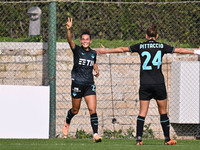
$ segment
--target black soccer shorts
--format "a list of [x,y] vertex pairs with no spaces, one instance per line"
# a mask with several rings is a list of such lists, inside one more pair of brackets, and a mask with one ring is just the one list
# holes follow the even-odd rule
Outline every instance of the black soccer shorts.
[[151,100],[153,98],[156,100],[163,100],[167,98],[167,95],[166,88],[165,84],[160,84],[154,85],[148,84],[150,85],[140,85],[139,94],[139,99],[142,100]]
[[72,82],[71,87],[71,96],[74,98],[80,98],[90,95],[96,95],[96,89],[95,85],[83,85]]

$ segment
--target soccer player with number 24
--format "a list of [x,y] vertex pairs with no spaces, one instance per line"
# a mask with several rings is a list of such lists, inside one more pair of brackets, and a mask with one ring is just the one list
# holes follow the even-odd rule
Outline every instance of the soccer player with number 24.
[[165,139],[164,145],[174,145],[178,142],[170,138],[170,124],[169,119],[167,113],[167,94],[164,79],[162,72],[162,58],[164,54],[171,53],[192,54],[196,54],[200,55],[200,50],[187,49],[183,48],[175,48],[163,43],[155,42],[158,36],[156,28],[156,25],[153,25],[147,29],[146,34],[146,38],[148,41],[127,47],[120,47],[112,49],[106,49],[102,44],[102,48],[95,49],[98,54],[111,53],[136,52],[139,54],[141,62],[140,73],[140,86],[139,91],[140,107],[139,114],[137,118],[137,126],[136,137],[137,135],[136,145],[143,145],[142,137],[143,133],[143,129],[146,115],[148,111],[150,100],[153,98],[157,101],[158,109],[160,116],[160,121],[163,131]]

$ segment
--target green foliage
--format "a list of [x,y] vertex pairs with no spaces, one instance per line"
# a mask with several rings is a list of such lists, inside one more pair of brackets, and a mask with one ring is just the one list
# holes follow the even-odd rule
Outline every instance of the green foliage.
[[[102,45],[103,45],[107,48],[125,47],[127,47],[133,45],[137,43],[144,42],[145,40],[146,39],[134,40],[111,40],[113,41],[102,39],[93,39],[92,41],[91,48],[100,48],[102,43]],[[37,36],[39,37],[29,38],[31,37],[21,38],[16,38],[4,37],[0,37],[0,42],[47,42],[47,39],[45,39],[41,36]],[[158,40],[158,42],[162,42],[173,46],[175,47],[190,48],[198,48],[199,46],[200,45],[191,44],[187,43],[183,44],[178,41],[174,42],[170,42],[165,39],[161,39],[163,40]],[[80,41],[81,40],[77,39],[73,41],[78,45],[80,45]],[[56,42],[67,42],[67,40],[65,39],[60,39]]]
[[113,137],[113,131],[112,131],[108,129],[107,129],[103,131],[103,136],[105,139],[109,139]]
[[104,130],[103,133],[103,137],[106,139],[116,138],[123,139],[134,138],[134,132],[135,132],[133,128],[131,126],[129,129],[128,128],[124,134],[122,131],[122,129],[119,129],[117,132],[116,130],[112,131],[108,129]]
[[[126,47],[139,43],[147,41],[145,40],[147,39],[131,40],[114,40],[98,39],[93,39],[91,44],[91,48],[100,48],[101,46],[101,44],[107,48],[125,47]],[[186,43],[184,44],[185,43],[180,43],[180,41],[172,42],[170,42],[165,39],[158,39],[157,41],[159,42],[168,44],[175,47],[190,48],[197,48],[200,46],[198,45]],[[78,39],[74,40],[75,44],[80,45],[80,41],[81,40]],[[66,38],[65,40],[60,40],[57,42],[67,42]]]
[[152,123],[148,123],[150,124],[144,125],[143,138],[154,138],[154,134],[152,129],[150,128],[151,124]]
[[47,42],[47,39],[44,39],[42,35],[36,35],[38,36],[34,36],[22,38],[16,38],[4,37],[0,37],[0,42]]
[[124,137],[127,139],[128,138],[129,139],[130,138],[134,138],[134,135],[135,131],[131,126],[128,130],[127,128],[125,135],[124,133]]
[[48,19],[46,16],[48,16],[48,4],[35,2],[36,3],[0,3],[0,14],[1,18],[0,31],[0,36],[6,37],[17,38],[24,38],[28,36],[28,32],[30,15],[27,12],[30,7],[37,6],[41,8],[42,12],[42,21],[41,28],[42,32],[41,32],[43,37],[46,37],[48,29],[47,31],[47,29],[48,23],[47,25]]
[[122,130],[120,128],[117,132],[116,129],[113,133],[114,137],[117,138],[123,138],[124,136],[122,134]]
[[44,39],[42,35],[35,35],[37,36],[32,36],[24,40],[24,42],[43,42],[48,41]]
[[89,133],[87,133],[83,130],[79,130],[77,129],[75,136],[77,139],[91,138],[93,137],[93,135]]
[[0,42],[22,42],[26,40],[28,38],[18,38],[4,37],[0,37]]
[[[200,23],[200,3],[168,3],[164,4],[160,3],[154,5],[141,3],[96,3],[66,2],[59,1],[57,4],[57,39],[66,39],[66,29],[65,24],[67,20],[67,17],[73,17],[72,38],[74,39],[78,39],[83,29],[89,29],[92,35],[93,39],[108,40],[108,41],[121,40],[127,41],[132,40],[144,39],[146,30],[146,29],[155,22],[158,26],[158,32],[160,39],[168,39],[169,42],[174,42],[178,45],[187,43],[199,46],[200,36],[200,29],[199,31]],[[1,37],[21,38],[27,37],[28,33],[29,19],[30,17],[27,13],[28,9],[33,6],[38,6],[42,11],[41,34],[44,39],[48,39],[48,3],[36,2],[32,3],[0,3],[0,17],[1,15],[0,34]],[[174,1],[172,0],[161,0],[164,2]],[[137,0],[141,2],[147,2],[147,0]],[[155,2],[155,0],[148,0],[148,2]],[[128,2],[133,0],[124,0]]]

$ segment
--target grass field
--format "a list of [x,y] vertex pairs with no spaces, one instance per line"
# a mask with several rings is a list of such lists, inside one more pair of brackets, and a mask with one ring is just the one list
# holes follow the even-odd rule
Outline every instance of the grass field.
[[136,146],[135,144],[135,140],[131,139],[104,139],[102,143],[93,143],[91,139],[49,139],[45,140],[39,139],[0,139],[0,150],[47,150],[45,149],[52,150],[134,150],[132,149],[141,150],[192,150],[199,150],[200,148],[200,140],[178,140],[178,141],[177,145],[173,146],[167,146],[163,145],[163,140],[144,140],[144,145],[142,146]]

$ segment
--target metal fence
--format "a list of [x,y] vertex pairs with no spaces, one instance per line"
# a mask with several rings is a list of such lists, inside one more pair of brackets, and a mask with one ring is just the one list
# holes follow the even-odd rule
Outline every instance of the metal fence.
[[[166,2],[164,3],[160,2],[156,3],[156,2],[151,3],[145,2],[141,3],[133,2],[89,2],[83,1],[79,2],[73,1],[63,1],[65,0],[57,2],[57,40],[66,39],[66,29],[65,25],[68,16],[74,18],[73,33],[73,38],[78,39],[82,30],[86,28],[89,29],[94,39],[122,40],[134,40],[143,39],[147,28],[154,23],[158,25],[160,39],[167,39],[168,41],[180,43],[188,43],[196,45],[199,45],[199,36],[200,32],[198,29],[200,25],[199,20],[200,17],[199,12],[200,10],[198,1],[190,2]],[[38,6],[42,11],[41,34],[45,40],[48,38],[48,2],[37,2],[15,2],[11,3],[5,2],[6,3],[1,2],[0,5],[1,9],[0,13],[1,17],[0,36],[18,38],[26,38],[28,35],[30,14],[27,13],[29,8],[33,6]]]
[[[57,41],[63,41],[57,44],[56,60],[56,135],[62,136],[62,128],[67,110],[71,108],[70,86],[71,82],[70,78],[73,60],[73,56],[67,43],[61,43],[66,40],[66,29],[65,25],[68,16],[74,19],[72,32],[74,40],[79,38],[81,31],[86,28],[90,30],[93,39],[106,40],[120,42],[120,40],[135,42],[144,38],[146,29],[155,22],[158,25],[159,39],[174,46],[182,46],[195,47],[199,46],[200,36],[200,31],[198,30],[200,26],[200,2],[195,1],[193,2],[139,2],[108,2],[64,1],[57,1],[57,20],[56,35]],[[49,39],[48,34],[48,22],[49,16],[48,9],[49,1],[27,2],[0,2],[0,13],[1,17],[0,32],[0,84],[29,85],[48,85],[49,79],[47,73],[48,69],[48,53],[46,41]],[[139,102],[138,95],[140,62],[137,54],[125,53],[127,54],[115,54],[98,56],[98,62],[100,73],[100,77],[95,80],[97,88],[97,112],[99,116],[99,130],[100,134],[105,134],[112,130],[113,136],[118,137],[122,134],[113,131],[123,130],[122,136],[125,136],[129,130],[135,130],[137,116],[139,109]],[[173,97],[181,97],[175,93],[171,92],[171,86],[175,81],[172,82],[171,67],[172,62],[181,60],[190,61],[197,61],[198,57],[194,55],[172,55],[166,55],[163,60],[163,72],[165,77],[169,99],[169,116],[173,119],[171,131],[172,136],[180,138],[193,137],[199,136],[199,122],[180,122],[170,114],[186,113],[180,109],[173,107],[180,103],[178,100],[174,103]],[[145,137],[149,138],[153,137],[158,138],[163,138],[156,102],[152,99],[148,115],[146,120],[145,133]],[[83,101],[79,114],[73,119],[70,128],[70,134],[73,135],[79,130],[83,130],[91,134],[89,115],[85,102]],[[29,22],[30,16],[27,12],[29,8],[37,5],[42,11],[41,22],[41,37],[36,37],[39,39],[32,39],[28,36],[29,30]],[[23,43],[5,43],[12,38],[17,39]],[[195,84],[199,84],[199,80],[192,80],[190,89]],[[184,81],[190,79],[193,74],[190,70],[191,76],[185,76]],[[33,43],[32,40],[41,41],[45,43]],[[198,111],[193,115],[198,119]],[[198,103],[199,97],[193,101]],[[183,86],[181,85],[175,88],[175,90]],[[177,79],[177,82],[182,81],[182,79]],[[120,45],[124,47],[130,45]],[[188,105],[189,109],[194,109]]]

